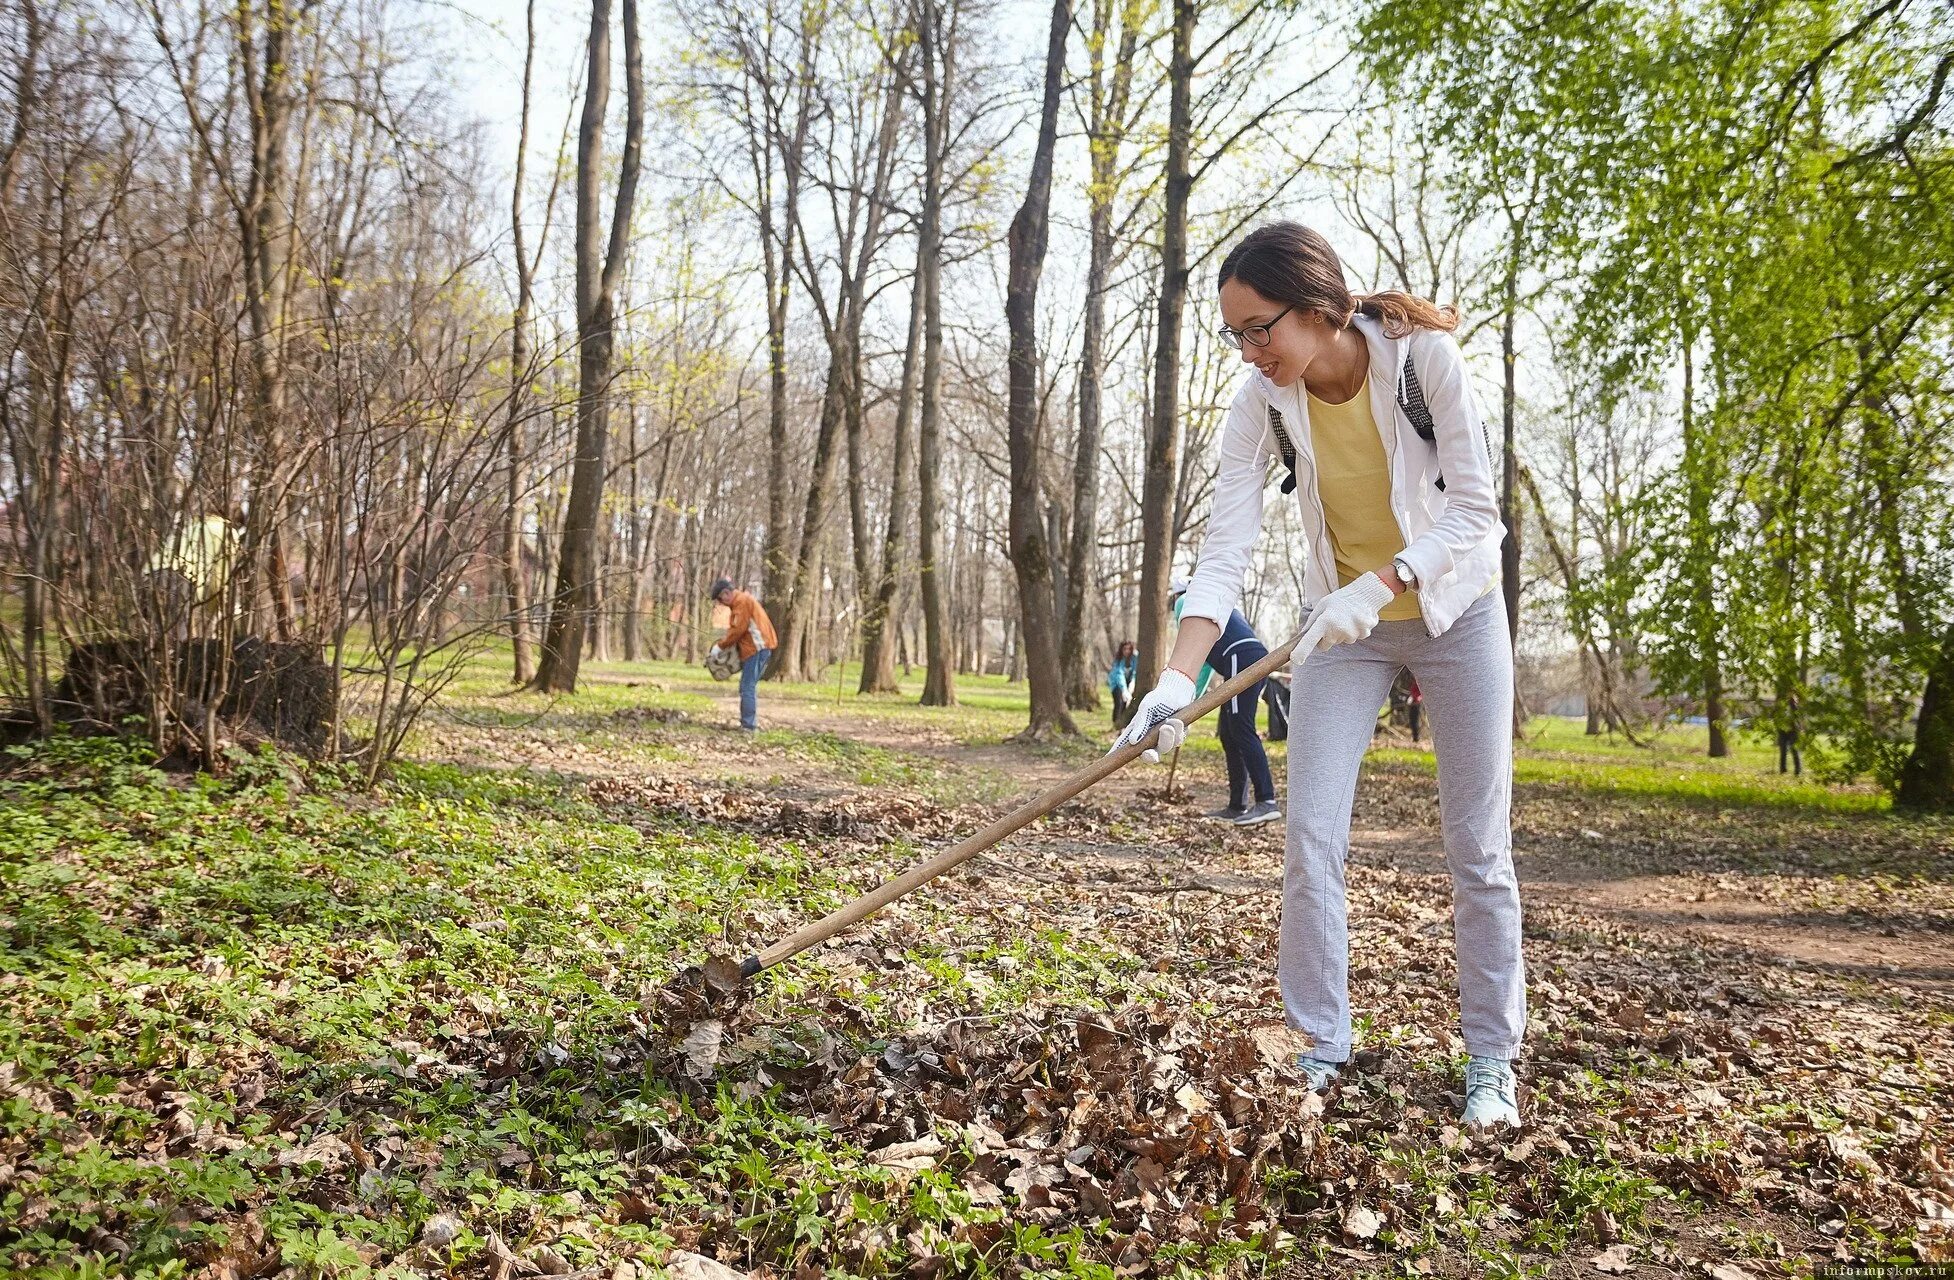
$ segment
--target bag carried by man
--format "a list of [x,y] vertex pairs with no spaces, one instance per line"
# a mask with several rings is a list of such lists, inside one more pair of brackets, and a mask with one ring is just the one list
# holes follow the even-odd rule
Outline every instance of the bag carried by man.
[[741,669],[741,660],[737,649],[715,647],[709,651],[703,665],[716,681],[725,681],[738,674]]
[[1281,676],[1273,675],[1264,681],[1262,697],[1267,707],[1267,730],[1264,735],[1266,741],[1286,741],[1289,724],[1290,687],[1287,679]]

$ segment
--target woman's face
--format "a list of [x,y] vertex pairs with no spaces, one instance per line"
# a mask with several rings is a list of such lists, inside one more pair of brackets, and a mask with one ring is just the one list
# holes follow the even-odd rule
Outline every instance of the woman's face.
[[1219,298],[1223,322],[1232,329],[1243,330],[1275,321],[1269,331],[1269,345],[1257,346],[1244,337],[1239,353],[1242,360],[1253,365],[1280,388],[1292,385],[1321,351],[1331,331],[1316,310],[1296,308],[1269,299],[1239,279],[1231,279],[1220,287]]

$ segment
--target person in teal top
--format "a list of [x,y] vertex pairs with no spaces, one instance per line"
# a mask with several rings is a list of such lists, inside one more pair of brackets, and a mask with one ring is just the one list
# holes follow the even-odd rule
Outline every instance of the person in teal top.
[[1113,702],[1113,724],[1115,728],[1123,727],[1126,721],[1134,683],[1137,677],[1137,650],[1134,640],[1125,640],[1119,645],[1108,674],[1107,683]]
[[[1254,721],[1264,681],[1258,681],[1223,704],[1217,716],[1217,732],[1222,743],[1230,785],[1228,806],[1204,816],[1238,825],[1256,825],[1279,820],[1283,815],[1275,802],[1272,774]],[[1195,678],[1195,698],[1199,698],[1218,675],[1224,680],[1233,678],[1268,654],[1242,612],[1234,609]],[[1178,622],[1185,597],[1184,584],[1176,583],[1173,595],[1173,612]]]

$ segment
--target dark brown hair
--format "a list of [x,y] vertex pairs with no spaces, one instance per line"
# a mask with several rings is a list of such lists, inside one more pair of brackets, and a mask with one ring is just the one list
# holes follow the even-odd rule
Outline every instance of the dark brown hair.
[[1418,328],[1451,331],[1459,324],[1458,311],[1395,289],[1367,295],[1354,295],[1345,285],[1342,265],[1336,253],[1320,233],[1291,221],[1277,221],[1256,228],[1234,246],[1220,265],[1216,288],[1236,279],[1272,301],[1321,312],[1327,321],[1340,327],[1348,325],[1353,314],[1359,311],[1378,320],[1388,337],[1402,337]]

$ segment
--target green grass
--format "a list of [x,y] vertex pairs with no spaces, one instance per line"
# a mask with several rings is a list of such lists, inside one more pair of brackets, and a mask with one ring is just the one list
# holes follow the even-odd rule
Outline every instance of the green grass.
[[[1871,785],[1838,786],[1776,773],[1776,748],[1752,734],[1734,734],[1731,756],[1712,760],[1707,754],[1707,729],[1677,724],[1649,732],[1640,747],[1621,735],[1588,736],[1579,717],[1534,717],[1514,752],[1516,782],[1710,806],[1789,808],[1846,814],[1886,812],[1891,800]],[[599,733],[598,743],[616,744],[609,717],[636,707],[670,708],[707,722],[736,716],[736,686],[715,683],[697,666],[676,661],[584,663],[582,687],[572,698],[508,692],[506,652],[491,648],[475,658],[453,688],[451,701],[467,704],[467,716],[515,727],[546,714],[558,732]],[[838,702],[833,667],[821,682],[762,685],[762,724],[769,704],[790,703],[800,710],[832,715],[865,731],[927,729],[964,746],[993,746],[1021,730],[1028,712],[1028,688],[996,676],[959,676],[959,706],[949,709],[918,706],[923,676],[920,668],[904,681],[901,693],[863,696],[854,693],[859,665],[843,664]],[[941,797],[947,793],[928,780],[929,769],[837,736],[810,740],[807,750],[834,761],[851,752],[858,760],[857,779],[868,783],[882,778],[920,783]],[[1083,764],[1112,740],[1107,714],[1104,710],[1076,716],[1088,740],[1046,748],[1047,754]],[[1210,720],[1195,728],[1183,750],[1183,768],[1219,769],[1222,754]],[[1372,761],[1435,770],[1431,750],[1380,745],[1368,754]],[[1279,776],[1285,764],[1285,746],[1270,743],[1271,766]],[[1297,707],[1291,718],[1297,732],[1307,732],[1307,708]]]
[[[510,687],[510,661],[506,647],[491,646],[472,656],[449,690],[446,701],[466,706],[471,719],[487,713],[512,726],[547,715],[553,725],[584,726],[615,713],[641,707],[667,708],[711,722],[730,723],[737,721],[737,681],[715,682],[700,665],[674,660],[582,663],[578,691],[573,695],[545,695]],[[899,679],[900,693],[858,695],[859,663],[841,665],[841,697],[836,698],[836,667],[828,668],[823,679],[809,682],[763,682],[760,691],[761,724],[768,725],[768,705],[791,704],[799,711],[832,716],[863,727],[926,723],[961,745],[990,745],[1021,731],[1028,712],[1028,689],[998,676],[959,676],[955,708],[920,707],[923,671]],[[1105,714],[1085,717],[1103,731]]]
[[[1620,735],[1588,737],[1579,718],[1541,716],[1529,721],[1523,740],[1515,748],[1514,781],[1580,791],[1717,806],[1805,809],[1834,813],[1873,813],[1890,811],[1890,798],[1869,785],[1839,786],[1776,773],[1776,751],[1742,735],[1734,738],[1732,755],[1714,760],[1707,755],[1707,731],[1699,726],[1673,726],[1645,738],[1648,746],[1638,746]],[[1373,749],[1370,759],[1424,769],[1437,768],[1431,750],[1394,747]]]
[[[466,1228],[438,1265],[476,1259],[492,1230],[515,1247],[545,1239],[575,1267],[666,1242],[677,1223],[712,1222],[749,1243],[749,1262],[784,1266],[866,1223],[887,1225],[887,1240],[834,1275],[900,1275],[918,1247],[962,1259],[961,1275],[989,1275],[1031,1261],[1060,1274],[1095,1274],[1084,1235],[1025,1230],[973,1205],[948,1173],[900,1181],[817,1119],[782,1107],[742,1069],[704,1092],[673,1075],[653,996],[684,964],[742,948],[831,909],[859,886],[804,846],[638,812],[628,824],[549,777],[405,763],[378,793],[356,794],[269,757],[238,758],[228,778],[173,779],[148,767],[140,744],[59,741],[14,753],[0,793],[0,1164],[0,1272],[49,1280],[120,1275],[173,1280],[239,1242],[247,1209],[279,1265],[311,1280],[365,1277],[372,1259],[405,1251],[434,1211],[459,1214]],[[765,1040],[738,1046],[747,1062],[798,1066],[824,1026],[846,1062],[907,1028],[909,1001],[973,1015],[1037,1003],[1093,1009],[1146,986],[1135,957],[1034,921],[1015,931],[921,903],[901,989],[830,969],[839,953],[807,957],[763,988]],[[359,1174],[351,1146],[395,1157]],[[611,1208],[628,1188],[651,1207],[621,1215]],[[662,1132],[683,1156],[640,1157]],[[852,1020],[831,1016],[837,995],[853,1001]],[[880,854],[891,866],[916,856],[900,846]]]

